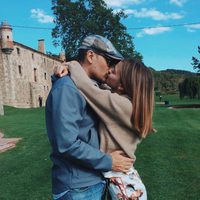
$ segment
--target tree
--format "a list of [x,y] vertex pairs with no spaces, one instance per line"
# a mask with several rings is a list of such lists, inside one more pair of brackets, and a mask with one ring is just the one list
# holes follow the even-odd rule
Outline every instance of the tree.
[[172,94],[177,92],[178,90],[178,84],[179,80],[181,77],[181,75],[173,73],[169,71],[169,73],[166,69],[166,71],[158,71],[153,72],[154,78],[155,86],[154,88],[157,94],[161,93],[164,94]]
[[[52,9],[54,13],[55,17],[55,27],[52,32],[52,35],[54,39],[54,45],[58,45],[60,43],[65,50],[66,56],[68,60],[74,57],[77,53],[77,49],[80,44],[85,36],[92,34],[98,34],[103,36],[109,39],[120,52],[126,57],[133,56],[142,61],[142,55],[135,51],[133,40],[132,36],[128,34],[126,27],[119,21],[122,19],[127,18],[123,11],[118,12],[114,13],[112,9],[107,7],[106,3],[102,0],[64,0],[52,0]],[[61,41],[58,41],[60,37]]]
[[182,99],[183,98],[186,96],[190,97],[188,98],[193,98],[198,97],[196,98],[200,99],[200,77],[196,76],[195,77],[191,77],[187,78],[182,82],[179,85],[180,98]]
[[[197,72],[200,72],[200,60],[195,57],[192,57],[192,59],[193,63],[190,64],[192,64],[194,69],[197,69]],[[198,52],[200,55],[200,46],[198,46]]]

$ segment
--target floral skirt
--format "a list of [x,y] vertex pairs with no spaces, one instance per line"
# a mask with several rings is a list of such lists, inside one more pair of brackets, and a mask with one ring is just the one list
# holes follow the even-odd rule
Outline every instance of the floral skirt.
[[109,179],[109,183],[108,188],[112,200],[147,200],[147,194],[146,189],[137,171],[132,167],[127,174],[126,174],[119,172],[114,172],[112,171],[104,173],[104,177]]

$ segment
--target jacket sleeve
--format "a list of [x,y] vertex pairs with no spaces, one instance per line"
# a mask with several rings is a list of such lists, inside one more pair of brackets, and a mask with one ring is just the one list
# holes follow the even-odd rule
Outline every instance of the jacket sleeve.
[[47,116],[53,118],[49,121],[51,121],[52,136],[53,140],[52,141],[53,151],[62,154],[67,157],[69,157],[74,160],[79,161],[80,165],[100,171],[107,171],[111,170],[112,166],[112,161],[111,156],[102,152],[98,149],[94,147],[79,139],[79,127],[77,123],[81,118],[81,110],[83,101],[81,100],[82,96],[72,87],[66,85],[55,89],[52,91],[49,102],[51,102],[47,106]]
[[[98,87],[96,87],[92,81],[87,75],[81,66],[78,62],[73,61],[69,65],[69,69],[71,76],[72,79],[83,94],[90,105],[104,122],[107,123],[115,121],[115,123],[119,123],[122,125],[127,126],[132,128],[131,118],[132,112],[132,103],[127,97],[113,93],[109,90],[105,90],[101,89]],[[115,119],[113,120],[108,120],[110,119]]]

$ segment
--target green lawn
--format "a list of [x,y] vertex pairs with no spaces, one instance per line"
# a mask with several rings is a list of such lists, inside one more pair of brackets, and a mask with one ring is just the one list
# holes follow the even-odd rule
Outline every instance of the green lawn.
[[[200,158],[199,154],[200,150],[200,109],[176,109],[178,110],[169,109],[163,105],[156,105],[154,115],[154,126],[157,130],[157,133],[151,135],[138,146],[137,154],[136,168],[140,174],[147,188],[149,200],[183,200],[188,199],[195,200],[199,199],[200,193]],[[5,116],[0,117],[0,129],[5,135],[5,137],[22,137],[23,139],[18,143],[16,148],[0,154],[0,200],[46,200],[50,199],[51,190],[50,175],[50,171],[51,163],[49,159],[49,153],[50,149],[46,133],[44,119],[44,108],[32,109],[18,109],[10,107],[5,107]],[[199,102],[196,100],[186,100],[180,101],[175,95],[165,97],[165,100],[169,100],[171,104],[182,104],[188,102]]]
[[[149,200],[183,200],[187,199],[196,200],[200,197],[200,127],[200,109],[169,109],[163,105],[158,105],[155,107],[154,118],[154,126],[157,130],[157,133],[151,135],[139,145],[136,153],[137,157],[136,167],[138,170],[146,186],[148,193]],[[166,97],[172,105],[176,104],[197,103],[197,100],[190,100],[188,99],[180,101],[175,95]]]
[[19,137],[24,138],[18,143],[16,148],[0,154],[0,200],[45,200],[50,199],[51,190],[50,175],[50,169],[49,152],[50,150],[45,128],[44,115],[44,109],[18,109],[9,107],[5,107],[5,116],[0,117],[0,129],[5,135],[5,137]]

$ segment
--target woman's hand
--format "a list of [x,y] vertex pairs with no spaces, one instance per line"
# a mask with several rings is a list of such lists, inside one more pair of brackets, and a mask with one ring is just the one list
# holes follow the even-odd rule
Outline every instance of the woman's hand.
[[61,65],[57,66],[55,66],[53,71],[54,71],[55,76],[62,77],[68,74],[69,73],[68,66],[69,63],[62,63]]

